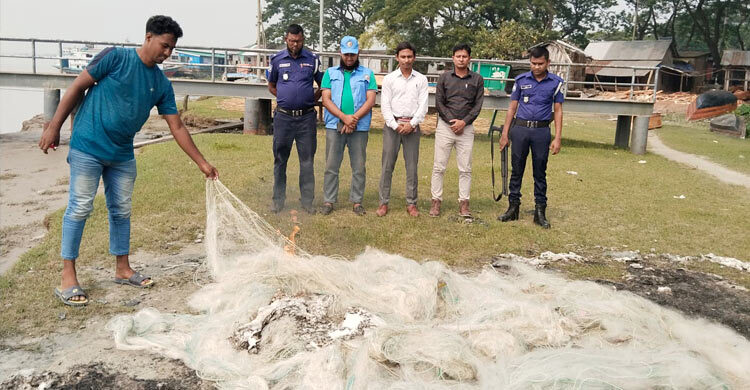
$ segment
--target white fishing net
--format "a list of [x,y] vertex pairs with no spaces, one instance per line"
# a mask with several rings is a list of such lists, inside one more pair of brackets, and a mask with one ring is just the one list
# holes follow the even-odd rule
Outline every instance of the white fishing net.
[[214,280],[190,297],[189,305],[201,314],[170,314],[148,309],[113,319],[110,323],[118,349],[150,350],[182,361],[221,388],[267,389],[479,389],[580,388],[609,389],[698,388],[703,389],[750,388],[750,342],[727,328],[702,320],[690,319],[638,297],[589,282],[572,281],[511,261],[470,274],[457,273],[438,261],[422,263],[370,248],[351,261],[307,254],[242,203],[218,181],[207,181],[207,262]]

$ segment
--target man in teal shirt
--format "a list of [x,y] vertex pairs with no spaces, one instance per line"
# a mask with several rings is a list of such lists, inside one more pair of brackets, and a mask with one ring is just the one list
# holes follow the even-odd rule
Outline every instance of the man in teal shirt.
[[150,18],[147,23],[144,43],[138,48],[111,47],[100,52],[73,82],[66,92],[52,120],[46,127],[38,145],[45,153],[59,145],[61,125],[79,100],[84,99],[74,121],[68,161],[70,168],[70,182],[69,199],[62,225],[61,255],[63,262],[61,286],[54,289],[55,294],[65,305],[82,306],[88,304],[88,297],[79,284],[75,267],[85,223],[92,210],[100,178],[103,182],[109,219],[110,253],[116,257],[114,282],[143,288],[153,286],[154,280],[133,270],[129,263],[130,221],[133,189],[136,177],[136,163],[133,150],[133,138],[148,118],[154,105],[165,119],[176,142],[206,176],[213,179],[218,177],[218,171],[206,161],[193,142],[177,111],[172,85],[157,65],[169,58],[182,31],[177,22],[167,16],[158,15]]
[[326,144],[326,168],[324,176],[324,203],[321,209],[323,216],[332,212],[338,196],[339,172],[345,147],[348,147],[352,173],[352,179],[349,199],[353,204],[353,212],[360,216],[366,214],[362,203],[365,186],[365,172],[366,150],[371,119],[371,110],[375,103],[377,84],[372,70],[359,64],[358,56],[359,46],[355,37],[345,36],[341,42],[341,60],[339,66],[328,68],[322,80],[322,101],[325,108]]

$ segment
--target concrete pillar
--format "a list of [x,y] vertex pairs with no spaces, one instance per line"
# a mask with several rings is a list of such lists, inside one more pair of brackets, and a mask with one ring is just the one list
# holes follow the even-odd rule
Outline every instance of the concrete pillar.
[[245,98],[245,104],[243,133],[248,134],[256,134],[263,135],[271,133],[271,100],[265,99]]
[[260,99],[260,106],[258,122],[258,134],[268,135],[273,134],[272,119],[272,99]]
[[617,119],[615,140],[614,145],[619,148],[627,149],[629,145],[629,141],[632,121],[633,117],[625,115],[618,115]]
[[648,127],[650,116],[636,116],[633,123],[631,135],[630,149],[633,154],[645,154],[646,152],[648,132]]
[[47,122],[51,121],[58,107],[60,100],[60,89],[44,89],[44,120]]

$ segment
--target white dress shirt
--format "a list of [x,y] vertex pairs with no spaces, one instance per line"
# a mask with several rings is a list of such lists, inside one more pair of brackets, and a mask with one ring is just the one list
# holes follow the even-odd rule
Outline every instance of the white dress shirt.
[[410,76],[405,78],[399,68],[384,77],[381,95],[381,112],[385,121],[386,125],[393,129],[398,128],[398,121],[393,117],[411,117],[410,123],[412,127],[415,127],[423,121],[428,109],[428,82],[426,77],[422,74],[412,69]]

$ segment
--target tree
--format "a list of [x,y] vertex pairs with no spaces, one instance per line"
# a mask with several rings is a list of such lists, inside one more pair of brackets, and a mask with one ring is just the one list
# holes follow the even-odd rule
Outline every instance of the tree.
[[568,40],[583,47],[590,41],[587,38],[587,32],[595,29],[603,18],[607,17],[607,9],[617,4],[615,0],[569,0],[565,1],[556,2],[555,8],[556,14],[554,25],[558,30],[562,39]]
[[503,23],[498,29],[494,30],[483,29],[477,33],[477,42],[473,48],[472,55],[477,58],[502,59],[514,59],[521,58],[523,52],[532,46],[540,42],[551,40],[556,38],[556,32],[549,30],[541,30],[529,28],[520,23],[513,21]]
[[[270,42],[279,44],[283,42],[283,37],[289,24],[295,23],[301,25],[305,29],[306,45],[317,50],[319,38],[319,11],[320,3],[316,0],[268,0],[263,16],[264,21],[267,25],[265,32]],[[335,49],[342,36],[349,35],[358,37],[363,33],[367,19],[373,12],[362,6],[363,0],[324,0],[324,49]],[[275,20],[275,23],[268,24],[271,19]]]
[[690,16],[697,31],[702,37],[715,62],[719,62],[725,46],[725,42],[730,30],[728,20],[744,13],[746,16],[748,8],[748,2],[741,0],[684,0],[684,5],[687,12]]

